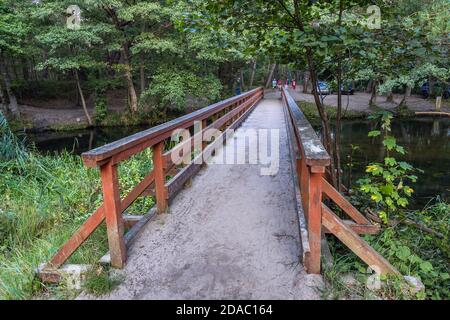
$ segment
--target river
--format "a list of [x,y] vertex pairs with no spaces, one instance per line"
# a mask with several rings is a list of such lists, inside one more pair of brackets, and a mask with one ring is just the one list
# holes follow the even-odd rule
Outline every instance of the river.
[[[415,190],[413,206],[417,208],[423,207],[429,200],[437,196],[450,202],[450,118],[416,118],[407,120],[394,120],[392,126],[393,134],[397,139],[398,144],[403,145],[408,153],[402,158],[417,168],[423,169],[425,173],[418,173],[419,181],[411,187]],[[145,129],[147,127],[115,127],[111,128],[98,128],[90,130],[78,130],[67,132],[47,132],[27,134],[28,141],[33,142],[41,153],[53,153],[65,150],[75,154],[80,154],[85,151],[105,144]],[[364,172],[364,168],[369,162],[382,160],[383,155],[380,139],[367,137],[367,133],[374,129],[368,120],[344,120],[342,126],[342,140],[341,147],[344,172],[344,183],[348,184],[349,180],[353,184]],[[350,160],[353,165],[350,172],[349,167]],[[352,151],[352,145],[359,147]]]

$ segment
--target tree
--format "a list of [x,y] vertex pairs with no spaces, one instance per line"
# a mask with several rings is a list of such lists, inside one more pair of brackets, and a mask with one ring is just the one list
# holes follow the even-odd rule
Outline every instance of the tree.
[[63,9],[55,11],[49,10],[45,5],[37,8],[35,14],[46,19],[49,25],[41,27],[40,32],[36,37],[37,42],[48,50],[46,57],[43,62],[39,63],[37,67],[39,70],[50,69],[72,76],[76,84],[76,89],[79,94],[84,112],[89,126],[93,126],[93,122],[87,108],[86,101],[80,78],[80,71],[105,67],[105,63],[98,60],[98,50],[91,49],[104,43],[103,36],[111,32],[109,26],[99,23],[95,23],[91,24],[87,21],[83,21],[79,28],[75,29],[70,29],[65,25],[57,22],[64,21],[65,11],[65,0],[57,7]]
[[0,87],[4,87],[9,101],[8,105],[5,104],[8,111],[12,113],[14,117],[20,117],[20,114],[16,97],[11,87],[11,76],[8,70],[7,62],[12,60],[13,58],[22,56],[25,54],[27,45],[25,41],[30,30],[29,25],[25,22],[27,21],[21,10],[20,3],[14,3],[10,1],[1,1],[0,4]]

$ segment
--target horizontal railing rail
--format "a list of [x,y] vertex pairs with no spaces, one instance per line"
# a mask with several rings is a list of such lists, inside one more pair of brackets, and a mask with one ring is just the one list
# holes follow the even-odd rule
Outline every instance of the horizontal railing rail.
[[[258,88],[198,110],[168,122],[89,151],[82,154],[83,163],[88,167],[99,167],[101,175],[103,198],[103,203],[70,238],[41,270],[40,275],[44,280],[51,281],[58,279],[57,269],[68,260],[71,256],[96,229],[105,219],[106,223],[109,249],[109,261],[112,266],[120,268],[125,264],[127,241],[131,241],[131,236],[124,237],[124,230],[126,226],[131,227],[127,234],[136,235],[135,226],[143,227],[139,217],[123,215],[124,211],[139,197],[150,195],[156,197],[156,209],[151,211],[161,213],[167,211],[168,203],[191,177],[199,171],[202,162],[191,161],[191,163],[174,163],[171,156],[172,152],[176,152],[181,158],[195,156],[194,160],[203,157],[205,153],[213,155],[213,149],[224,143],[227,137],[226,130],[237,128],[263,97],[264,92],[262,88]],[[120,197],[120,189],[118,177],[118,164],[149,148],[152,148],[153,168],[122,200]],[[180,142],[169,150],[165,150],[167,143],[177,129],[194,129],[194,136]],[[205,134],[212,129],[226,131],[213,139],[203,139]],[[184,145],[193,146],[196,138],[200,138],[201,144],[193,151],[190,147],[188,154],[184,154]],[[194,127],[201,123],[199,131]],[[149,217],[144,217],[141,221],[148,221]],[[167,181],[168,175],[173,177]],[[199,150],[200,154],[194,155]]]

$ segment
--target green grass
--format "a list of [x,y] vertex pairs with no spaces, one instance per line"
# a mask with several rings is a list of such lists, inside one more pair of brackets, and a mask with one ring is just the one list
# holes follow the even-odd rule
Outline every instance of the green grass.
[[119,276],[110,274],[110,270],[106,270],[102,267],[96,268],[94,266],[86,276],[86,279],[83,285],[84,292],[98,296],[104,295],[110,292],[120,284],[123,280],[123,278]]
[[[297,103],[307,118],[311,121],[315,121],[320,120],[320,117],[315,103],[308,102],[302,101],[298,101]],[[350,110],[345,111],[345,107],[342,113],[342,119],[359,119],[367,117],[367,113],[363,112],[356,111]],[[337,108],[335,107],[325,105],[325,109],[330,119],[335,119],[337,114]]]
[[[380,290],[372,292],[365,287],[367,276],[367,266],[354,254],[347,249],[344,245],[334,238],[329,239],[330,248],[335,259],[333,266],[323,272],[328,285],[324,293],[324,298],[331,299],[348,299],[356,296],[362,299],[377,297],[383,299],[425,299],[448,300],[450,296],[450,248],[448,240],[450,235],[449,231],[450,205],[444,202],[437,201],[421,210],[409,211],[407,216],[446,236],[442,239],[427,233],[423,232],[412,226],[401,224],[386,228],[378,235],[367,235],[363,238],[376,250],[382,255],[403,275],[410,275],[420,279],[425,286],[425,291],[414,296],[404,291],[404,284],[398,279],[392,278],[386,279],[384,287]],[[348,285],[342,280],[343,276],[350,273],[354,275],[358,281],[353,285]]]
[[[40,263],[48,261],[57,250],[92,213],[102,202],[101,184],[98,169],[86,169],[79,157],[67,153],[40,155],[32,151],[23,150],[20,143],[5,145],[5,141],[0,140],[1,148],[10,150],[10,156],[0,155],[0,236],[0,299],[28,299],[38,296],[67,297],[60,287],[50,286],[40,283],[34,273]],[[131,190],[151,169],[151,151],[147,150],[120,165],[119,174],[122,197]],[[102,224],[69,260],[70,263],[79,263],[94,264],[107,250],[106,229]],[[126,211],[131,214],[142,214],[147,212],[155,201],[149,197],[142,197]],[[14,155],[13,148],[21,151]]]

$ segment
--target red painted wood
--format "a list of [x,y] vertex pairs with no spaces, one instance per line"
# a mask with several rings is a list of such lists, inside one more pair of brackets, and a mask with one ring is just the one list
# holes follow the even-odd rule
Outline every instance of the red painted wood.
[[119,183],[117,173],[117,166],[110,163],[107,163],[101,167],[101,174],[105,212],[105,216],[107,228],[108,241],[110,252],[112,266],[118,268],[123,268],[126,258],[126,250],[123,236],[124,234],[124,226],[121,214],[121,207],[119,187]]
[[322,173],[310,173],[309,178],[310,179],[309,183],[308,220],[308,232],[310,248],[310,252],[306,257],[306,268],[308,273],[320,274],[321,248],[321,237],[322,215]]
[[160,142],[154,146],[153,151],[153,163],[155,175],[156,200],[157,203],[158,213],[162,213],[166,211],[168,206],[167,199],[167,189],[165,185],[164,156],[163,158],[164,142]]

